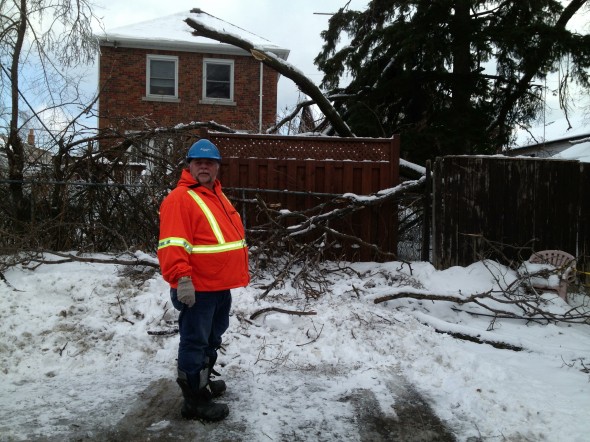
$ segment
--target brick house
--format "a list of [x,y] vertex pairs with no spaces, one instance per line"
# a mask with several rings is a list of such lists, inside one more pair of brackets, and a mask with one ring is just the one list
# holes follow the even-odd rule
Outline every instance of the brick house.
[[[23,142],[24,158],[24,163],[23,174],[25,178],[38,178],[52,169],[53,165],[53,157],[50,151],[36,146],[35,134],[33,129],[29,129],[27,137]],[[6,153],[5,145],[7,141],[5,135],[0,135],[0,178],[4,178],[8,177],[8,159]]]
[[100,48],[99,87],[99,128],[115,127],[123,131],[132,131],[144,127],[144,121],[157,126],[170,126],[184,123],[213,121],[239,131],[260,132],[276,123],[278,73],[253,58],[251,54],[231,45],[192,35],[192,29],[183,21],[188,17],[212,27],[241,37],[283,59],[288,58],[288,50],[199,10],[193,10],[107,31],[99,37]]

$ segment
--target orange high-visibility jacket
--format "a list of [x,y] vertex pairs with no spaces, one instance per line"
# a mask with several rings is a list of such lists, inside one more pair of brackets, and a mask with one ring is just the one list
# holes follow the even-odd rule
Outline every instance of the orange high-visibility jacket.
[[248,253],[243,225],[239,214],[223,193],[219,181],[215,181],[213,191],[199,185],[186,168],[176,187],[163,201],[160,207],[160,233],[158,249],[158,257],[163,277],[173,288],[177,287],[178,279],[185,276],[190,276],[196,291],[217,291],[246,286],[250,279],[248,269]]

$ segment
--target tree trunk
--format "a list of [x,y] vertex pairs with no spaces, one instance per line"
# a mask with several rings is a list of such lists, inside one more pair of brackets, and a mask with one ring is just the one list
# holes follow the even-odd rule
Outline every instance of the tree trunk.
[[11,65],[11,116],[8,140],[6,148],[8,163],[8,175],[11,182],[9,186],[12,201],[13,217],[17,222],[18,226],[21,222],[29,221],[28,205],[23,192],[23,184],[22,184],[25,159],[24,145],[18,131],[19,129],[19,62],[27,27],[27,4],[26,0],[21,0],[20,9],[20,17]]
[[[469,117],[471,110],[472,81],[473,83],[472,73],[470,43],[472,37],[471,35],[470,0],[456,0],[454,9],[455,13],[451,25],[451,31],[453,40],[452,51],[453,66],[452,85],[452,118],[457,121],[469,121]],[[464,131],[465,136],[461,137],[461,152],[464,154],[472,153],[472,142],[469,136],[469,131]],[[454,127],[461,127],[461,124],[454,124]]]

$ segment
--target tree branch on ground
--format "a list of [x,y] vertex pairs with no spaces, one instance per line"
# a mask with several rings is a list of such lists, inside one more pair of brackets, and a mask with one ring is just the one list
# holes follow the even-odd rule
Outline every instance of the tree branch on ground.
[[487,344],[499,349],[506,349],[514,351],[521,351],[525,349],[523,347],[499,341],[484,339],[474,336],[467,334],[447,331],[443,331],[435,329],[436,332],[442,334],[448,334],[454,338],[468,341],[473,342],[480,344]]
[[[68,253],[63,253],[47,250],[43,250],[30,254],[26,254],[19,259],[14,261],[12,265],[21,264],[33,270],[42,265],[52,265],[76,262],[97,263],[130,266],[136,267],[141,266],[159,269],[159,263],[155,260],[138,258],[134,259],[122,259],[115,256],[106,258],[89,257],[78,254]],[[63,259],[51,259],[51,256],[56,256]]]
[[275,307],[267,307],[269,308],[264,308],[257,311],[252,314],[248,319],[253,320],[262,315],[271,312],[283,313],[286,314],[300,316],[308,316],[318,314],[314,311],[299,311],[291,310]]
[[[550,301],[545,298],[530,285],[531,278],[538,277],[547,277],[547,270],[538,273],[520,275],[511,283],[500,289],[468,295],[457,293],[439,294],[428,291],[418,290],[405,291],[401,290],[374,299],[375,304],[402,299],[426,300],[436,302],[448,302],[458,305],[472,305],[480,308],[466,312],[472,315],[489,316],[494,319],[511,319],[542,323],[557,323],[590,324],[590,309],[571,308],[562,313],[556,313],[549,308]],[[500,308],[494,305],[512,306],[517,308],[521,314],[507,308]],[[560,270],[556,269],[555,274]]]
[[[405,264],[410,264],[396,254],[386,250],[377,243],[371,243],[343,230],[349,226],[351,217],[358,212],[375,208],[387,203],[396,202],[409,194],[415,199],[414,192],[423,188],[425,177],[418,180],[405,182],[393,188],[383,190],[372,195],[361,196],[352,194],[346,194],[329,199],[305,210],[299,211],[291,211],[269,204],[259,196],[252,200],[240,200],[240,204],[255,204],[259,218],[256,227],[248,229],[251,259],[255,275],[260,271],[274,275],[272,281],[259,287],[263,290],[258,299],[266,298],[272,291],[277,291],[287,283],[302,291],[306,298],[317,298],[328,289],[327,278],[321,263],[327,259],[341,263],[343,267],[338,270],[345,273],[349,270],[344,268],[346,261],[344,247],[369,249],[376,258],[391,260],[399,260]],[[401,224],[399,231],[412,226]]]

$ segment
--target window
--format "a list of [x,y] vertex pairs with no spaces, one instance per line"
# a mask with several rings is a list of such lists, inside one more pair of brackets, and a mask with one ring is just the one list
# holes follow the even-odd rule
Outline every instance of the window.
[[[154,137],[149,139],[135,141],[127,150],[127,167],[136,169],[137,170],[141,169],[145,175],[149,175],[156,170],[166,169],[165,173],[170,173],[174,171],[167,171],[170,163],[161,159],[165,158],[176,157],[178,153],[174,139],[164,137]],[[126,131],[126,134],[131,136],[139,132],[134,131]]]
[[127,149],[128,159],[129,163],[148,165],[148,160],[145,152],[149,152],[149,144],[147,150],[145,145],[137,145],[133,144]]
[[224,103],[233,103],[234,93],[234,64],[233,60],[205,59],[203,69],[203,101],[207,102]]
[[171,98],[176,99],[178,96],[178,57],[168,56],[162,56],[148,55],[147,60],[147,80],[146,97]]

